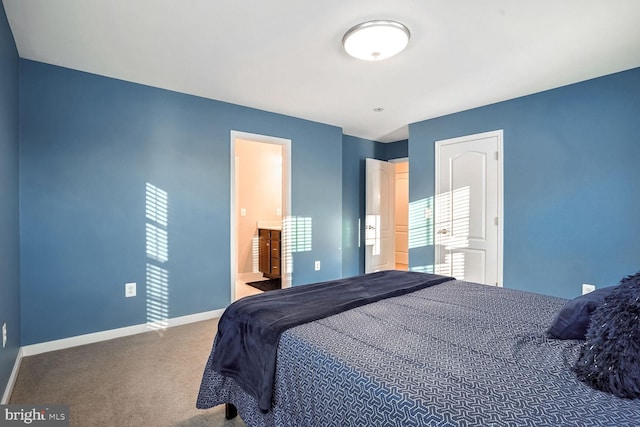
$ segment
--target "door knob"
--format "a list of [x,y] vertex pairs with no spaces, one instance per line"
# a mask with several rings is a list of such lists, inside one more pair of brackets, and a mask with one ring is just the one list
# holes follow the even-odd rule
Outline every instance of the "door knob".
[[445,228],[442,229],[437,231],[437,234],[441,234],[446,235],[448,232],[449,231]]

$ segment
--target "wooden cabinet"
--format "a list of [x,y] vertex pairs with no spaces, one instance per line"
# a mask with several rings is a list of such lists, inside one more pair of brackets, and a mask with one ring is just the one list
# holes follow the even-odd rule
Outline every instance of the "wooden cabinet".
[[281,230],[265,229],[259,229],[259,271],[262,272],[264,277],[273,278],[281,278],[281,263],[280,259],[281,245]]

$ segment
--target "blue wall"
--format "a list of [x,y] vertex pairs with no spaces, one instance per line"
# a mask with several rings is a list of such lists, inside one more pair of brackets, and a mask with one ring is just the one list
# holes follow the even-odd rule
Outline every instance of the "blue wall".
[[[20,128],[22,331],[24,345],[147,322],[145,285],[146,251],[145,187],[148,182],[168,193],[168,260],[162,265],[168,272],[169,318],[227,307],[230,299],[230,130],[234,130],[292,139],[292,215],[313,218],[312,251],[293,254],[293,285],[336,278],[342,274],[342,190],[342,139],[341,128],[111,79],[21,59]],[[125,282],[138,282],[138,297],[124,299]],[[322,271],[313,271],[313,260],[322,261]]]
[[[504,129],[504,286],[564,297],[574,297],[580,293],[582,283],[593,283],[600,287],[615,284],[624,276],[640,271],[640,220],[640,199],[637,188],[640,177],[640,68],[484,107],[421,122],[410,125],[409,154],[413,166],[419,158],[424,168],[410,167],[410,201],[414,203],[434,195],[434,141],[498,129]],[[414,267],[433,264],[433,246],[411,249],[410,265]]]
[[387,160],[399,159],[408,157],[408,140],[401,140],[396,142],[388,143],[380,143],[381,147],[382,155],[381,160]]
[[18,126],[19,121],[18,112],[19,62],[15,43],[6,18],[4,7],[0,4],[0,326],[6,322],[8,342],[5,348],[0,347],[0,399],[3,394],[20,347],[20,311],[19,240],[19,216],[18,143],[19,139]]

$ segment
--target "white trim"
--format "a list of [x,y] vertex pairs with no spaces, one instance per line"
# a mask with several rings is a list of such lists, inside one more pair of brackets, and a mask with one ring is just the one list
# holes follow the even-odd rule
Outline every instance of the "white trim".
[[20,348],[17,355],[11,374],[8,381],[0,404],[8,404],[11,395],[15,384],[21,363],[22,358],[23,356],[23,352],[22,348]]
[[498,191],[499,195],[498,200],[498,243],[497,241],[498,249],[498,281],[497,285],[501,288],[504,284],[503,279],[503,259],[504,255],[503,251],[504,221],[504,163],[503,130],[501,129],[497,131],[498,143]]
[[[140,324],[131,326],[82,335],[56,340],[35,344],[25,346],[21,348],[22,356],[26,357],[47,352],[59,350],[73,347],[137,334],[159,329],[155,326],[151,327],[147,324]],[[210,311],[169,319],[167,321],[166,327],[172,327],[220,317],[224,311],[224,309]]]
[[[231,130],[230,135],[230,280],[230,289],[231,302],[235,301],[235,291],[237,276],[237,224],[236,217],[238,210],[236,194],[237,190],[235,144],[236,139],[240,139],[263,143],[282,145],[282,173],[283,187],[282,191],[283,201],[282,217],[284,222],[290,220],[291,214],[291,140],[283,138]],[[286,261],[291,259],[290,247],[289,242],[288,227],[282,226],[282,249],[281,266],[282,288],[291,287],[291,278],[290,263]]]

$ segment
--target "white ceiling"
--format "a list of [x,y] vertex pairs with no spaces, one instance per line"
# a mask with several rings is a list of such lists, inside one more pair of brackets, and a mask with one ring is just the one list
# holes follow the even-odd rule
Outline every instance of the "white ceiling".
[[[386,142],[408,138],[407,124],[640,66],[640,0],[318,0],[3,0],[20,57],[96,74],[340,126],[345,134]],[[343,34],[355,24],[372,19],[391,19],[403,23],[412,31],[408,48],[396,57],[379,62],[360,61],[347,56],[340,45]],[[375,107],[384,107],[384,112],[372,112]]]

